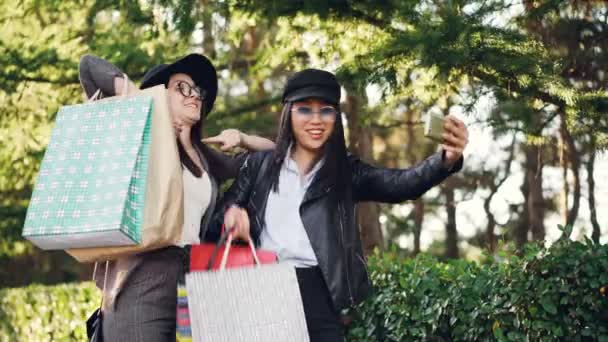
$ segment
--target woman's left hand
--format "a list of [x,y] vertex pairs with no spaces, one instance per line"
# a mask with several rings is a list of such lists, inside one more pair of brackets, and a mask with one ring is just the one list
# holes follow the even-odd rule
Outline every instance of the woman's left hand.
[[236,147],[241,147],[244,139],[243,134],[239,130],[235,129],[228,129],[222,131],[219,135],[212,137],[207,138],[202,140],[203,142],[211,144],[221,144],[219,148],[223,151],[227,151],[232,149]]
[[231,206],[226,212],[224,218],[224,224],[226,228],[232,230],[232,234],[235,239],[240,239],[246,241],[250,241],[250,228],[249,217],[247,211],[237,206]]
[[441,146],[444,151],[444,164],[447,168],[453,166],[462,156],[463,152],[467,145],[469,135],[468,130],[462,121],[450,115],[445,117],[444,126],[443,124],[444,132],[442,135],[443,139]]

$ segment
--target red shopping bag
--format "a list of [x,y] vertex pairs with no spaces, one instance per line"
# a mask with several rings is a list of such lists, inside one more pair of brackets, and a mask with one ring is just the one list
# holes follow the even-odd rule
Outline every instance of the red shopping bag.
[[246,266],[255,266],[257,257],[259,264],[270,264],[278,262],[277,256],[272,252],[259,249],[256,250],[250,238],[248,246],[240,246],[232,245],[232,230],[227,230],[217,244],[209,243],[196,245],[192,245],[190,256],[190,272],[198,271],[219,270],[224,263],[225,268],[234,268]]

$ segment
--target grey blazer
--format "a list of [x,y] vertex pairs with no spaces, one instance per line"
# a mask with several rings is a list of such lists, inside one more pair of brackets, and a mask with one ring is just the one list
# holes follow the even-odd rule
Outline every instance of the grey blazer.
[[114,77],[123,77],[123,72],[116,66],[103,59],[93,55],[85,55],[80,59],[79,68],[79,77],[80,83],[88,98],[90,98],[98,89],[101,90],[102,96],[106,97],[115,95],[114,86]]

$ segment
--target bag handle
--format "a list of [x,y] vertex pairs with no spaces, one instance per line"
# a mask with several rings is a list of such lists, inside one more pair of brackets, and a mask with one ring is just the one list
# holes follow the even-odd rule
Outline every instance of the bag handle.
[[[207,271],[211,270],[219,252],[220,247],[223,245],[227,246],[224,251],[220,265],[220,270],[224,270],[226,265],[229,252],[232,244],[233,238],[233,234],[234,228],[231,228],[224,231],[224,226],[223,224],[222,229],[224,232],[215,247],[212,253],[207,266]],[[257,255],[253,242],[250,237],[248,244],[251,250],[254,261],[255,266],[258,267],[262,265]]]
[[[125,97],[127,96],[128,86],[129,80],[127,75],[123,73],[122,77],[123,79],[123,87],[122,96]],[[93,95],[89,98],[87,102],[91,102],[99,100],[101,96],[101,89],[97,89]]]
[[97,89],[93,95],[89,98],[87,102],[92,102],[98,100],[100,100],[99,99],[101,95],[101,89]]
[[[229,252],[231,248],[231,246],[233,239],[233,235],[231,231],[228,235],[228,238],[220,266],[219,270],[224,270],[226,265]],[[253,260],[254,258],[254,263],[256,267],[260,267],[261,264],[258,257],[254,246],[251,238],[248,240],[248,244],[252,252]]]
[[[105,261],[105,271],[103,285],[102,294],[99,309],[103,311],[103,300],[105,296],[106,285],[107,281],[107,276],[109,265],[109,261]],[[98,262],[95,262],[94,267],[92,278],[92,279],[95,283],[95,278],[97,270]]]

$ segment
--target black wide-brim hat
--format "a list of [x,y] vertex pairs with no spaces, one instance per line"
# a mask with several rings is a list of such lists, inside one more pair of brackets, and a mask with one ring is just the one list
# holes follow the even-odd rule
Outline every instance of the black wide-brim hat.
[[321,99],[331,104],[336,105],[340,103],[341,88],[334,74],[323,70],[315,69],[306,69],[293,74],[287,81],[282,98],[282,102],[293,102],[313,98]]
[[144,76],[139,89],[143,89],[162,84],[167,85],[172,74],[183,73],[189,75],[197,86],[205,91],[204,107],[207,115],[212,109],[217,96],[218,86],[218,80],[216,70],[208,58],[200,54],[193,53],[186,56],[171,64],[163,64],[157,65],[148,70]]

